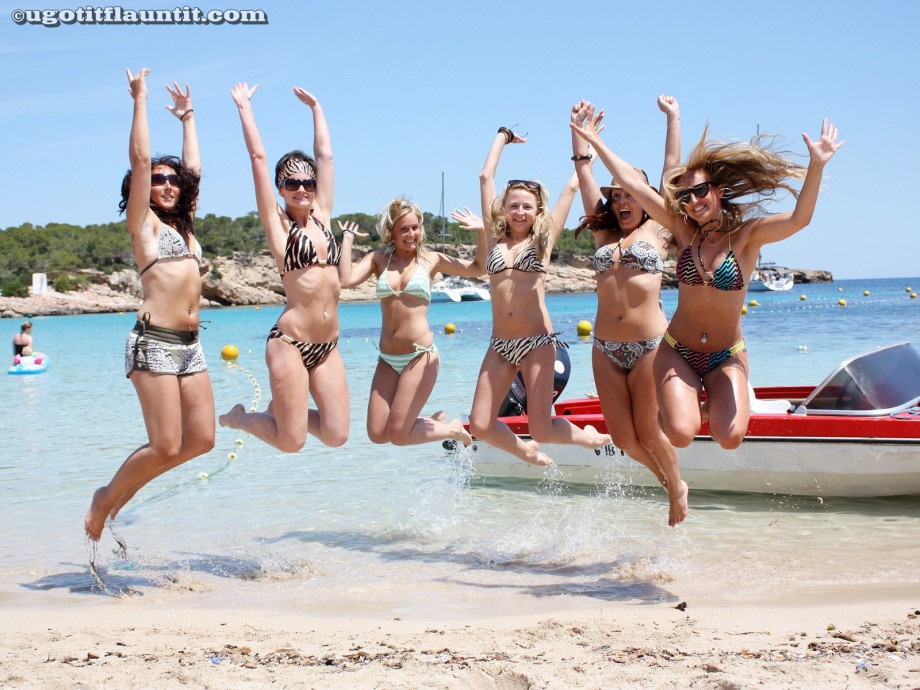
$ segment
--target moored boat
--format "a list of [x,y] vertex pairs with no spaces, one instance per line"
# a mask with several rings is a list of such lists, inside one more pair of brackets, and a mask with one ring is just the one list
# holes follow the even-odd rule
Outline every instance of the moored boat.
[[438,302],[485,301],[491,301],[491,294],[487,285],[477,283],[466,278],[454,276],[450,276],[433,284],[431,298],[431,302]]
[[[746,439],[738,450],[725,451],[709,435],[705,424],[691,446],[678,450],[682,477],[692,489],[822,496],[880,496],[920,494],[920,354],[907,342],[876,349],[845,361],[818,386],[781,386],[752,388],[752,411]],[[542,444],[540,448],[556,461],[559,478],[573,483],[656,485],[656,479],[642,466],[612,444],[596,451],[568,445]],[[486,476],[543,478],[545,470],[525,464],[517,458],[477,441],[473,445],[476,471]],[[589,425],[607,431],[597,397],[557,402],[554,410],[579,426]],[[528,439],[527,416],[502,418],[519,435]]]
[[794,284],[794,277],[792,273],[785,268],[776,266],[774,262],[765,262],[758,259],[757,265],[749,281],[748,292],[769,291],[784,291],[791,290]]

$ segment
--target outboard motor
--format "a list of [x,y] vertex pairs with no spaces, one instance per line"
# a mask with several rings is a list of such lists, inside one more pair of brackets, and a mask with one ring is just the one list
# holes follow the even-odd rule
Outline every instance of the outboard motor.
[[[510,389],[498,411],[498,417],[526,415],[527,411],[527,396],[525,384],[522,374],[519,370],[513,381]],[[570,357],[566,349],[557,346],[554,368],[553,402],[555,402],[567,384],[570,377],[571,369]]]

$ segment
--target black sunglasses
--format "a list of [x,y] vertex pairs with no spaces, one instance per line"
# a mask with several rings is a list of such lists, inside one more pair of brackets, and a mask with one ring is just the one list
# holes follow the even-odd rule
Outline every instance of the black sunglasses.
[[289,178],[291,177],[283,179],[282,184],[283,188],[292,192],[297,191],[301,186],[306,191],[315,191],[317,188],[317,184],[316,180],[312,178],[305,179]]
[[154,173],[151,176],[151,185],[155,187],[162,186],[168,183],[174,187],[179,187],[179,176],[174,173],[170,174]]
[[680,190],[675,193],[675,198],[679,204],[686,204],[690,202],[691,196],[694,196],[698,199],[702,199],[708,195],[712,186],[714,186],[714,182],[708,181],[699,184],[693,187]]
[[516,179],[514,180],[509,180],[507,186],[508,188],[518,186],[522,186],[528,189],[532,190],[539,191],[541,187],[540,183],[530,180],[524,180]]

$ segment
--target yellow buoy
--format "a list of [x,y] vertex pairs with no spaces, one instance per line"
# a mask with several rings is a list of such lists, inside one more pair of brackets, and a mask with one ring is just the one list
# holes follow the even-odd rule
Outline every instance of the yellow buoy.
[[802,294],[801,296],[800,294],[800,300],[803,301],[807,300],[807,299],[806,295]]
[[847,305],[847,301],[845,299],[842,299],[838,300],[838,305],[841,306],[845,306]]
[[577,325],[577,334],[580,336],[587,336],[591,334],[593,328],[591,322],[587,320],[581,320]]
[[229,344],[223,347],[221,351],[221,358],[225,361],[229,361],[236,360],[239,354],[238,348],[235,345]]
[[444,327],[444,332],[449,335],[454,333],[456,332],[456,328],[455,324],[451,323],[447,323]]
[[741,312],[742,315],[746,315],[747,313],[747,307],[746,305],[742,305]]
[[870,291],[866,290],[865,289],[864,294],[863,292],[864,296],[870,296]]
[[124,312],[119,312],[119,316],[123,316],[124,314]]
[[905,291],[909,293],[912,292],[912,287],[908,286]]
[[916,299],[917,297],[917,293],[911,293],[910,296],[911,299]]
[[260,310],[260,306],[256,305],[258,306],[255,306],[255,310]]
[[753,299],[749,301],[748,306],[754,307],[759,306],[759,302],[757,300]]

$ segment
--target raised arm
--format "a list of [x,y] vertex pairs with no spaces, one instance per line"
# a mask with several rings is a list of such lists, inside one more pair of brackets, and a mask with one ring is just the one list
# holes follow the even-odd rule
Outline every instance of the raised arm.
[[185,94],[175,80],[171,88],[167,83],[166,87],[173,101],[173,105],[164,106],[182,123],[183,131],[182,163],[184,167],[193,172],[200,177],[201,173],[201,160],[195,119],[189,84],[185,85]]
[[[573,159],[578,180],[585,215],[594,214],[603,201],[603,197],[593,174],[593,151],[589,143],[574,131],[571,131]],[[588,101],[582,100],[573,106],[570,121],[581,128],[586,118],[589,105]],[[600,117],[602,118],[604,114],[601,110]]]
[[633,167],[610,150],[599,137],[598,128],[600,117],[594,114],[594,107],[590,106],[587,118],[581,126],[571,122],[571,129],[592,146],[611,174],[655,221],[667,228],[673,229],[680,221],[666,208],[664,199],[651,188]]
[[810,160],[802,187],[800,191],[793,211],[763,218],[753,222],[751,228],[751,239],[757,246],[782,240],[798,232],[809,224],[813,216],[825,165],[844,144],[843,140],[837,143],[838,129],[824,118],[820,138],[813,142],[805,132],[801,133],[809,151]]
[[492,203],[496,197],[496,191],[494,179],[497,168],[504,146],[513,143],[524,143],[527,139],[515,134],[508,127],[501,127],[495,135],[485,163],[480,173],[481,206],[483,222],[486,228],[491,228],[492,219],[491,214]]
[[258,84],[250,88],[246,82],[239,82],[232,88],[231,95],[238,108],[245,142],[250,157],[259,218],[266,231],[268,244],[273,254],[277,257],[283,255],[285,246],[286,236],[280,221],[276,199],[274,182],[268,167],[267,156],[258,131],[251,105],[251,99],[258,88]]
[[550,238],[550,247],[554,246],[563,230],[576,194],[579,188],[579,180],[577,175],[574,171],[563,188],[552,211],[553,225],[552,232]]
[[433,270],[455,275],[469,277],[477,277],[484,274],[487,257],[494,243],[491,233],[486,231],[483,220],[471,212],[467,207],[463,211],[453,210],[449,216],[459,223],[463,230],[477,232],[477,250],[473,260],[466,260],[439,253],[439,259]]
[[368,233],[361,232],[357,223],[350,221],[343,223],[338,221],[339,227],[342,231],[342,254],[338,267],[339,280],[342,288],[350,288],[358,286],[370,277],[373,272],[373,258],[374,252],[369,252],[356,264],[352,265],[352,250],[355,239],[359,237],[367,237]]
[[315,195],[314,208],[319,218],[328,224],[331,218],[334,196],[334,172],[331,140],[327,122],[322,108],[314,95],[300,87],[294,86],[294,92],[297,98],[311,109],[313,116],[314,133],[313,154],[316,161],[317,191]]
[[665,95],[660,95],[658,99],[658,107],[667,116],[667,125],[664,160],[660,188],[663,188],[664,177],[666,173],[680,164],[681,155],[680,122],[680,114],[678,102],[673,96]]
[[126,224],[132,235],[144,229],[152,229],[156,223],[156,217],[150,209],[151,177],[151,161],[148,120],[147,115],[147,95],[146,77],[151,71],[147,68],[142,68],[137,75],[132,75],[130,69],[125,68],[129,83],[129,90],[134,102],[132,124],[129,141],[129,157],[131,169],[131,182],[126,209]]

